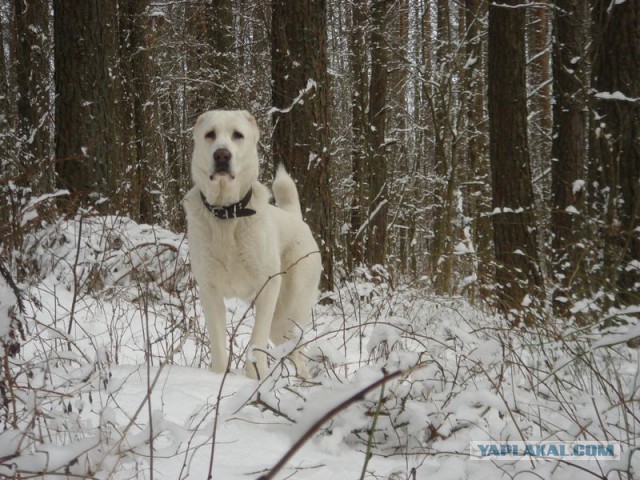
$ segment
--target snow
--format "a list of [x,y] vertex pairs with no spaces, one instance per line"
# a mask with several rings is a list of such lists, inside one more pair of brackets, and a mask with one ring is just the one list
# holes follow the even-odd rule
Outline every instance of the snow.
[[497,215],[503,213],[515,213],[517,214],[525,212],[525,208],[519,207],[515,209],[508,207],[499,208],[501,207],[495,207],[491,213],[491,215]]
[[578,209],[574,206],[570,205],[565,208],[565,211],[570,214],[579,215],[580,213]]
[[595,97],[600,99],[607,100],[625,101],[634,103],[640,101],[640,99],[636,98],[629,97],[620,91],[610,92],[602,91],[604,92],[599,92],[595,93]]
[[294,108],[296,104],[304,105],[304,98],[306,94],[317,88],[317,84],[315,80],[311,79],[307,79],[307,84],[305,88],[300,90],[298,95],[292,102],[288,107],[280,109],[281,108],[272,107],[266,114],[270,116],[274,113],[288,113]]
[[[556,479],[591,478],[593,474],[624,479],[629,468],[640,469],[640,456],[631,454],[640,425],[632,408],[638,386],[638,351],[625,342],[639,336],[638,307],[609,311],[601,321],[625,319],[606,329],[575,329],[549,324],[550,333],[515,329],[503,318],[482,312],[462,299],[435,297],[417,287],[390,286],[382,269],[377,276],[365,272],[326,295],[333,303],[316,305],[312,325],[301,339],[311,372],[308,381],[294,377],[287,356],[292,344],[272,348],[271,374],[258,382],[244,377],[243,368],[253,317],[243,318],[248,306],[240,301],[227,301],[228,331],[236,328],[230,374],[220,376],[209,371],[208,347],[196,287],[191,275],[185,237],[155,226],[139,225],[125,217],[85,217],[49,225],[27,238],[23,251],[38,267],[30,283],[21,285],[27,294],[26,333],[19,356],[10,359],[15,385],[13,407],[0,427],[0,459],[0,477],[39,475],[47,471],[52,479],[69,474],[104,479],[162,479],[207,478],[210,467],[215,479],[254,479],[270,470],[292,445],[335,406],[348,399],[356,399],[330,419],[295,454],[276,478],[310,479],[360,478],[368,446],[373,453],[364,478],[409,479],[551,478]],[[618,440],[622,445],[621,461],[565,463],[541,459],[530,462],[473,461],[469,456],[470,441],[571,440]],[[0,326],[8,330],[8,306],[16,303],[12,292],[0,281]],[[381,405],[380,388],[361,396],[362,389],[397,371],[402,375],[386,383]],[[586,312],[594,301],[576,302],[572,308]],[[459,252],[473,252],[463,242]]]
[[457,255],[474,254],[475,252],[472,245],[470,245],[464,242],[460,242],[454,246],[454,254]]
[[464,70],[468,69],[473,66],[476,65],[477,61],[478,60],[476,56],[470,55],[469,56],[465,64],[463,67]]
[[572,188],[572,193],[575,195],[581,191],[584,190],[586,183],[584,180],[580,179],[574,181]]
[[38,206],[46,201],[57,197],[69,195],[69,191],[63,189],[49,194],[45,194],[31,198],[27,204],[21,209],[19,216],[21,222],[21,226],[23,226],[37,218],[38,214],[36,208]]

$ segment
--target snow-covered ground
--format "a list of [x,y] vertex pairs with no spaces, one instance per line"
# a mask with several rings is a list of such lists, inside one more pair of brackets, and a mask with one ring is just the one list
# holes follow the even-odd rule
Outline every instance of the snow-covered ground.
[[[232,350],[232,372],[225,377],[208,371],[208,348],[195,285],[190,274],[185,237],[117,217],[88,217],[46,228],[28,239],[24,252],[36,272],[32,286],[24,287],[26,331],[19,356],[9,359],[13,387],[6,391],[7,405],[0,430],[0,478],[49,472],[52,479],[67,475],[95,478],[193,478],[242,479],[264,476],[311,426],[338,404],[352,398],[349,406],[326,420],[274,478],[317,479],[345,479],[626,478],[640,475],[640,454],[635,454],[640,433],[639,356],[625,341],[640,334],[633,312],[608,312],[600,325],[588,329],[566,326],[550,317],[544,328],[528,332],[513,329],[505,320],[479,311],[460,298],[434,298],[424,287],[394,286],[366,275],[343,285],[315,308],[313,324],[303,339],[312,377],[305,381],[294,376],[286,356],[292,345],[272,348],[272,373],[260,382],[247,379],[241,372],[253,318],[247,304],[235,300],[227,303]],[[595,461],[555,460],[481,461],[469,456],[470,441],[619,441],[622,451],[620,460]],[[7,333],[9,305],[15,301],[9,288],[0,284],[0,335]],[[357,392],[400,370],[402,374],[362,397]]]

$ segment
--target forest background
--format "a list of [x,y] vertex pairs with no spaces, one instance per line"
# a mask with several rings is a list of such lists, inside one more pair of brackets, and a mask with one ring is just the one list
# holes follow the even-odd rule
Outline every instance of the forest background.
[[[305,478],[493,478],[531,473],[537,478],[636,478],[638,469],[638,350],[640,298],[640,2],[635,0],[458,0],[0,0],[0,476],[74,475],[84,478],[202,478],[216,471],[220,478],[240,478],[266,471],[313,420],[350,395],[354,403],[327,420],[287,474]],[[298,184],[304,215],[319,242],[324,264],[321,298],[302,346],[313,376],[297,379],[288,364],[286,347],[269,349],[271,373],[257,384],[235,374],[246,355],[252,317],[247,304],[228,302],[231,376],[210,374],[208,347],[184,237],[185,221],[181,200],[190,185],[191,130],[197,116],[208,109],[249,109],[262,129],[259,147],[263,179],[268,185],[278,164],[283,162]],[[514,440],[617,441],[623,448],[618,462],[469,462],[468,442],[479,439]],[[364,396],[363,389],[382,385],[381,389]]]
[[535,310],[549,304],[561,315],[570,316],[573,306],[587,299],[606,307],[635,304],[640,283],[640,241],[638,234],[640,150],[640,74],[639,5],[636,1],[566,0],[533,2],[435,1],[382,0],[276,1],[212,0],[207,2],[132,0],[79,2],[72,0],[38,1],[15,0],[1,3],[0,70],[0,141],[2,208],[2,261],[23,276],[18,250],[24,231],[34,226],[16,214],[31,198],[54,194],[58,202],[42,200],[38,209],[72,213],[81,208],[129,216],[137,221],[184,231],[181,199],[190,183],[191,128],[197,115],[209,109],[247,109],[257,116],[262,132],[260,151],[267,182],[278,163],[284,163],[298,183],[306,218],[322,245],[325,273],[323,288],[328,290],[364,266],[399,282],[421,281],[438,294],[462,295],[531,321],[541,317]]

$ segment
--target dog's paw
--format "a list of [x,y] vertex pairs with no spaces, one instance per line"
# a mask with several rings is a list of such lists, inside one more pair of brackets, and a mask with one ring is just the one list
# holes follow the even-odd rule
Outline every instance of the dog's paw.
[[267,364],[266,359],[257,359],[252,355],[250,359],[248,358],[245,364],[245,370],[247,377],[256,380],[264,379],[268,372],[268,368]]
[[223,374],[226,372],[227,368],[227,363],[225,362],[222,364],[216,363],[211,365],[209,368],[213,373],[219,374]]
[[267,364],[266,359],[262,361],[259,359],[256,361],[247,361],[245,365],[245,370],[247,377],[257,380],[264,379],[269,371]]
[[307,368],[307,364],[303,356],[300,351],[296,349],[291,353],[290,358],[295,368],[295,375],[299,378],[303,380],[309,378],[309,373]]
[[256,379],[264,379],[268,372],[267,356],[265,352],[250,345],[247,352],[245,367],[246,374],[249,378]]
[[263,377],[264,376],[260,375],[259,369],[256,363],[253,363],[247,362],[245,366],[245,370],[247,377],[256,380],[263,378]]

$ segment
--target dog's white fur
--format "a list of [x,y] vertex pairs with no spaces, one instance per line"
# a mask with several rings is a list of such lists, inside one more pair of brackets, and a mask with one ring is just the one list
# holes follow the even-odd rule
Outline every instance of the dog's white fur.
[[[278,170],[272,187],[278,207],[269,204],[269,190],[258,181],[259,165],[257,151],[259,132],[255,119],[247,111],[209,111],[199,117],[193,131],[194,147],[192,162],[192,177],[195,185],[186,195],[184,201],[188,224],[188,239],[193,272],[200,289],[200,297],[210,340],[213,371],[224,372],[227,368],[226,311],[223,298],[235,297],[255,302],[255,322],[250,342],[249,357],[245,364],[245,372],[252,378],[263,377],[267,372],[267,358],[264,352],[270,339],[276,344],[299,339],[310,318],[311,309],[315,301],[322,267],[317,245],[309,228],[302,218],[298,195],[294,182],[282,166]],[[205,206],[200,195],[201,191],[210,205],[223,206],[239,203],[251,187],[254,191],[247,208],[255,210],[256,215],[231,219],[217,219]],[[218,173],[214,166],[214,151],[226,148],[230,153],[229,172]],[[291,356],[299,375],[306,376],[306,368],[297,349]]]

